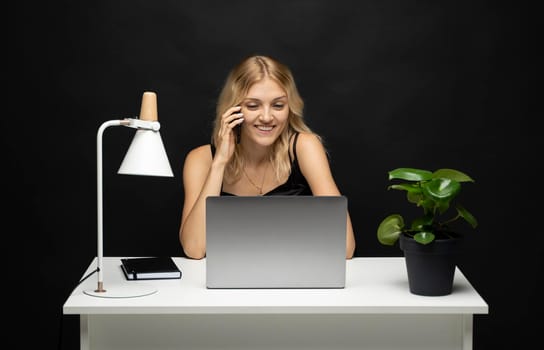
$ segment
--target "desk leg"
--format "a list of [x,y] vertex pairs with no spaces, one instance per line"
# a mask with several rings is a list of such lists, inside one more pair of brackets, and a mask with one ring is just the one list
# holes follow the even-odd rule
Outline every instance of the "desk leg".
[[85,315],[80,315],[80,350],[90,350],[90,342],[89,323],[89,316]]
[[473,315],[471,314],[464,314],[463,316],[462,314],[463,322],[463,350],[472,350],[473,348]]

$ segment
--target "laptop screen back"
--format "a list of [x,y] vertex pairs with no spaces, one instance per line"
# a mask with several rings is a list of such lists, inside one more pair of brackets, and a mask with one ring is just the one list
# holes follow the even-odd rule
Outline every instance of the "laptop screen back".
[[213,196],[206,199],[206,239],[207,243],[206,268],[206,283],[208,288],[343,288],[345,284],[345,267],[347,207],[347,198],[343,196]]

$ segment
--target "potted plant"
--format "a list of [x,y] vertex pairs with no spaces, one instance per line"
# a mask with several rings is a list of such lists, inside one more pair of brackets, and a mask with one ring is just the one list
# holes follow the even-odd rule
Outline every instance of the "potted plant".
[[472,178],[463,172],[453,169],[440,169],[433,172],[427,170],[411,168],[398,168],[388,172],[390,181],[400,181],[387,187],[390,189],[406,191],[406,199],[411,203],[422,209],[422,215],[416,218],[407,226],[401,214],[393,214],[386,217],[378,226],[377,235],[379,242],[385,245],[393,245],[398,241],[401,249],[404,253],[407,270],[410,293],[429,296],[447,295],[451,293],[453,281],[462,235],[459,230],[454,230],[451,225],[458,220],[463,219],[473,228],[477,228],[477,221],[471,213],[458,203],[458,196],[461,190],[461,184],[467,182],[475,182]]

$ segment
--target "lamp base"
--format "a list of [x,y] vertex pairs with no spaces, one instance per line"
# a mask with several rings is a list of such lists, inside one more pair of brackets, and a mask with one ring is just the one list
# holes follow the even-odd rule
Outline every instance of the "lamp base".
[[93,289],[89,290],[83,290],[84,294],[95,297],[108,298],[128,298],[141,297],[153,294],[158,291],[155,287],[146,284],[128,285],[124,284],[122,285],[110,285],[108,288],[100,290]]

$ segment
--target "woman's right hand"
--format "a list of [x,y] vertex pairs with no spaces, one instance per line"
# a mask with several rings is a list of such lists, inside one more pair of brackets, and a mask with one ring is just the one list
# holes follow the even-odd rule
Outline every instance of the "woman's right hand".
[[236,138],[234,130],[235,127],[242,124],[244,120],[243,115],[241,112],[241,106],[235,106],[230,108],[222,115],[216,148],[215,159],[225,164],[228,162],[234,153]]

